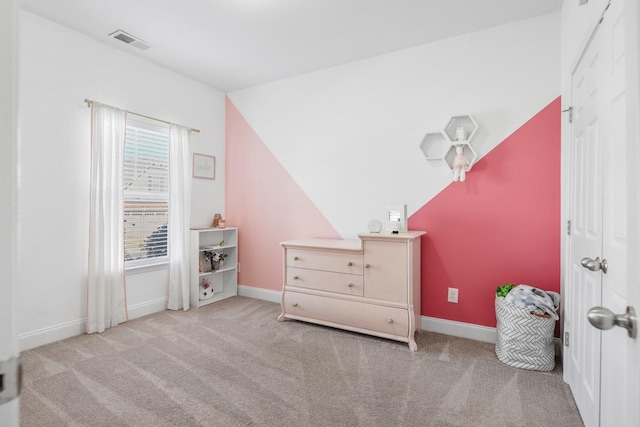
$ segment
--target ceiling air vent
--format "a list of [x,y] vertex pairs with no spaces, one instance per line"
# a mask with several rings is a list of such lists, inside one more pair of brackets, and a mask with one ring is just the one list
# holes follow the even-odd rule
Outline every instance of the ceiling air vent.
[[121,30],[118,30],[108,35],[130,45],[142,50],[150,49],[151,45],[132,35]]

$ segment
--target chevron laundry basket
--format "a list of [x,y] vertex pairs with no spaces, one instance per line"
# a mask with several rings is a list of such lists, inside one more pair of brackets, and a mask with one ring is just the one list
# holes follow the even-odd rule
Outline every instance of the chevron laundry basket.
[[555,354],[554,339],[555,319],[541,317],[531,314],[531,310],[519,307],[505,301],[505,297],[496,297],[495,303],[497,322],[497,338],[495,350],[498,359],[507,365],[528,370],[549,371],[553,370],[555,366]]

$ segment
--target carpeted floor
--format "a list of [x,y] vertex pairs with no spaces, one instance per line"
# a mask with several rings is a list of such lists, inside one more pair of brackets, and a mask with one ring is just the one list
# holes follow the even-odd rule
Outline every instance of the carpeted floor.
[[496,358],[492,344],[425,332],[418,334],[418,352],[412,354],[406,344],[294,321],[278,322],[279,304],[237,297],[184,313],[167,311],[131,321],[100,334],[84,335],[24,352],[21,357],[24,368],[21,414],[23,427],[74,426],[368,426],[583,426],[568,386],[563,383],[560,367],[551,372],[524,371],[504,365]]

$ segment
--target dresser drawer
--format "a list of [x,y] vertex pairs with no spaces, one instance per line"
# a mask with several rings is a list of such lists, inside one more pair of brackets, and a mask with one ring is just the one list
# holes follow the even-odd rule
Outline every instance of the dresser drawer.
[[359,275],[323,271],[317,270],[288,267],[286,274],[286,285],[321,290],[329,292],[334,292],[358,296],[363,296],[363,276]]
[[363,275],[363,257],[361,253],[337,252],[308,250],[300,249],[286,249],[286,266],[291,267],[308,269],[329,271],[341,273]]
[[408,311],[403,309],[332,298],[289,291],[285,291],[283,303],[284,315],[290,315],[295,318],[312,322],[354,330],[360,329],[404,338],[405,342],[409,334],[408,319]]

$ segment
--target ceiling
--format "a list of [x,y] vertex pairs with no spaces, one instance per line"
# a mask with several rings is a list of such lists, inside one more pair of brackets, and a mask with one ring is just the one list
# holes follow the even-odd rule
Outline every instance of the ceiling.
[[[21,0],[22,8],[130,53],[142,57],[220,90],[228,92],[383,54],[560,10],[562,0],[179,0]],[[150,49],[143,51],[107,36],[117,30],[122,30],[152,45]]]

